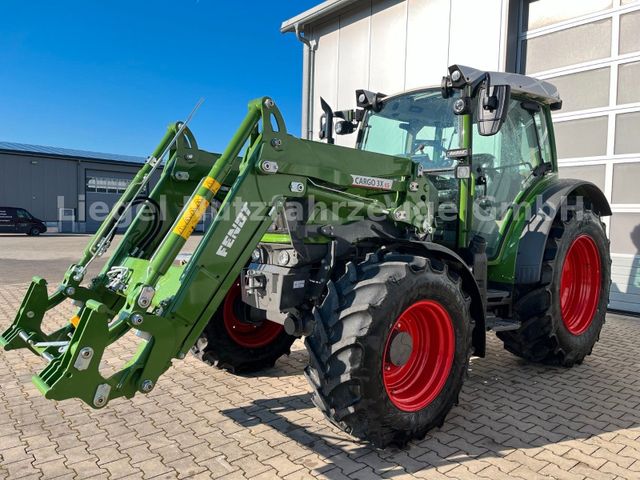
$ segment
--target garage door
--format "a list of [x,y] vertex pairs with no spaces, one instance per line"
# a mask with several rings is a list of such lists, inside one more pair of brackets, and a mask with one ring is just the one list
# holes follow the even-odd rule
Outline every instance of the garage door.
[[640,133],[640,2],[629,0],[523,0],[519,44],[519,63],[521,71],[549,80],[557,86],[564,101],[563,109],[553,115],[555,119],[560,171],[563,176],[590,180],[600,186],[612,204],[613,216],[605,221],[610,235],[613,265],[610,308],[640,313]]
[[[91,233],[95,233],[100,225],[127,187],[134,175],[124,173],[95,170],[86,170],[86,207],[85,218],[86,232]],[[124,219],[123,226],[127,225],[130,219]]]

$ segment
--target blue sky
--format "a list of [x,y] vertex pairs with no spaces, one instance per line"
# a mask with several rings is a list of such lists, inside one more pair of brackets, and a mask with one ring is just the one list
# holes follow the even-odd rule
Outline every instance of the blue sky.
[[280,35],[279,29],[281,22],[317,4],[320,0],[219,1],[211,0],[153,1],[131,0],[38,1],[4,0],[0,31],[0,140],[145,156],[155,147],[170,122],[184,118],[201,96],[207,99],[191,125],[201,148],[218,152],[224,147],[245,114],[248,99],[271,94],[282,110],[289,130],[296,135],[300,133],[302,47],[293,34]]

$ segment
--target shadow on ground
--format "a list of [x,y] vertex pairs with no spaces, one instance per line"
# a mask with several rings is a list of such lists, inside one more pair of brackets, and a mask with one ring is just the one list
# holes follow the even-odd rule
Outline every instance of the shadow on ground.
[[[615,320],[623,325],[614,331],[605,327],[602,340],[582,365],[569,369],[528,364],[503,350],[500,342],[492,336],[486,359],[472,359],[469,375],[462,390],[459,405],[453,408],[442,428],[431,431],[423,440],[411,442],[405,449],[390,448],[380,451],[367,444],[357,442],[336,428],[317,431],[288,420],[286,414],[293,411],[315,408],[309,394],[255,400],[248,406],[223,410],[223,414],[246,428],[263,423],[323,456],[335,450],[328,463],[315,471],[331,478],[343,474],[333,467],[376,451],[377,456],[388,463],[387,468],[372,466],[375,472],[387,477],[476,460],[499,458],[515,449],[532,450],[555,444],[569,444],[573,447],[572,441],[583,441],[608,433],[640,426],[640,377],[638,373],[639,361],[634,351],[632,330],[637,330],[636,320],[620,317]],[[291,374],[287,360],[266,374],[273,376]],[[306,355],[302,350],[291,355],[295,363],[304,363]],[[616,345],[615,349],[608,349],[603,345]],[[597,449],[586,445],[584,450]],[[629,458],[629,464],[638,459]]]

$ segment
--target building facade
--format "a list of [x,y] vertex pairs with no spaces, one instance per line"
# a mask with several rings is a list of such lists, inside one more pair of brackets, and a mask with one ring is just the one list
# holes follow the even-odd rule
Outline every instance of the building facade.
[[[640,187],[640,80],[640,4],[638,0],[330,0],[283,23],[282,32],[295,32],[304,44],[303,101],[303,135],[318,140],[321,95],[336,109],[354,108],[356,88],[389,93],[438,84],[449,65],[458,63],[488,70],[503,70],[523,73],[547,80],[557,86],[564,101],[563,109],[554,114],[560,170],[562,176],[591,180],[604,191],[612,206],[613,215],[605,220],[611,241],[612,261],[611,308],[631,312],[640,312]],[[353,145],[354,137],[338,137],[338,144]]]
[[48,227],[57,227],[69,232],[84,233],[94,233],[140,167],[145,158],[12,143],[0,142],[0,206],[6,206],[23,208],[46,223]]

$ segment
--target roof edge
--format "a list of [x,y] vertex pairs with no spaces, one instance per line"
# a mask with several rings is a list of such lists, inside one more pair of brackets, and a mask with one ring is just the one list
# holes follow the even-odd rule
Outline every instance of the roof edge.
[[326,1],[283,22],[280,29],[281,33],[294,32],[296,25],[303,26],[321,19],[328,16],[333,13],[358,1],[359,0],[326,0]]
[[12,154],[65,159],[94,161],[108,163],[122,163],[139,165],[145,162],[147,158],[122,154],[113,154],[107,153],[64,148],[39,145],[0,141],[0,153],[5,153]]
[[112,165],[124,165],[141,167],[144,162],[144,159],[139,160],[141,161],[97,158],[87,157],[63,154],[55,154],[51,153],[15,150],[4,149],[0,149],[0,154],[6,154],[24,157],[45,158],[49,159],[73,161],[77,161],[89,163],[93,162],[96,163],[100,163]]

